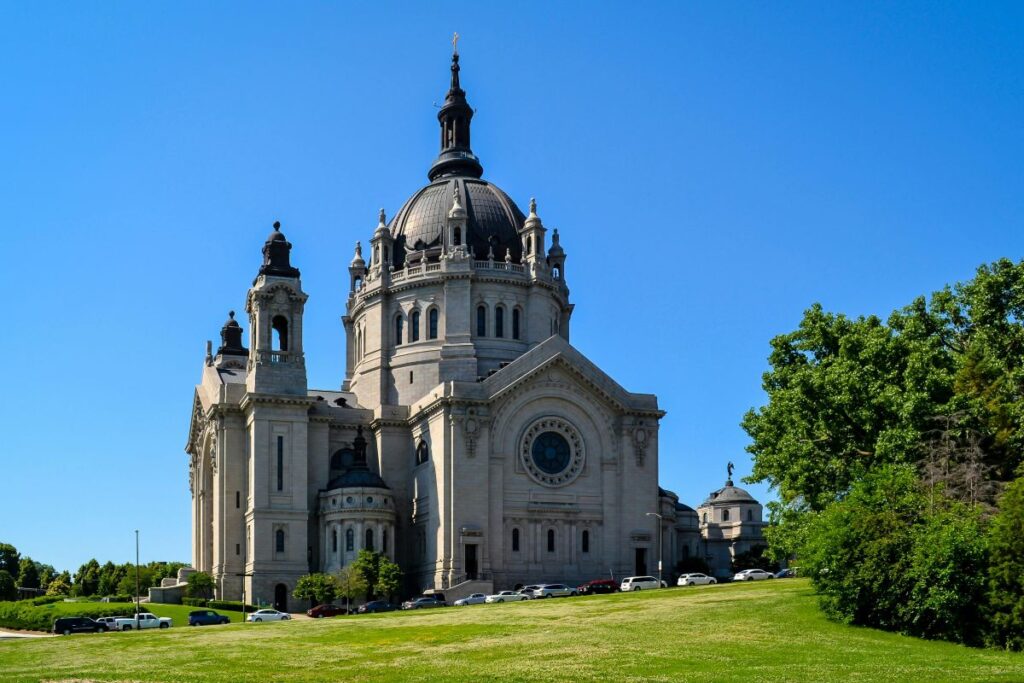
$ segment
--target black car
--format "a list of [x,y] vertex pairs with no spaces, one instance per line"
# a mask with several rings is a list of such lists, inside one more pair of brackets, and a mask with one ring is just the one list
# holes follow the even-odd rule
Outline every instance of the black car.
[[230,623],[230,619],[226,616],[219,614],[212,610],[197,610],[189,613],[188,620],[190,626],[212,625],[225,624]]
[[394,611],[399,609],[399,606],[387,602],[382,600],[375,600],[362,605],[358,609],[358,613],[373,613]]
[[95,633],[106,632],[108,629],[106,625],[90,618],[82,617],[66,617],[56,619],[53,624],[52,632],[58,634],[69,635],[73,633],[81,633],[86,632]]

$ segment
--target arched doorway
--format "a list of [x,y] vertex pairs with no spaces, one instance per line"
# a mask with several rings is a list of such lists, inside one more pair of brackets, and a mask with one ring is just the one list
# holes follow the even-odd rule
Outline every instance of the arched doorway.
[[282,612],[287,612],[287,586],[284,584],[276,584],[275,589],[274,608]]

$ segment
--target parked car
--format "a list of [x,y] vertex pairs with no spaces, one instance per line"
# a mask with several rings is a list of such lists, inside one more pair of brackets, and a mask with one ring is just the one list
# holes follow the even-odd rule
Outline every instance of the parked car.
[[188,620],[190,626],[215,625],[231,623],[229,617],[220,614],[212,610],[196,610],[189,613]]
[[539,599],[557,597],[561,597],[576,596],[579,592],[575,589],[563,584],[545,584],[534,590],[533,597]]
[[114,619],[118,631],[128,631],[136,629],[143,629],[158,628],[163,629],[171,627],[172,623],[172,619],[168,617],[157,617],[150,613],[140,613],[134,616]]
[[658,578],[651,576],[635,576],[624,578],[620,586],[620,590],[624,592],[652,589],[658,588],[660,584]]
[[612,579],[594,579],[577,587],[578,592],[582,595],[612,593],[619,591],[619,583]]
[[290,614],[273,609],[262,609],[252,613],[248,616],[247,621],[252,622],[277,621],[290,620],[291,618]]
[[798,568],[792,567],[794,568],[787,568],[781,570],[775,574],[775,578],[794,578],[798,576]]
[[116,619],[124,617],[98,617],[95,621],[106,626],[108,631],[112,631],[116,630]]
[[464,606],[486,603],[486,595],[482,593],[475,593],[465,598],[459,599],[454,602],[454,606]]
[[519,590],[520,594],[524,595],[527,599],[533,599],[533,594],[536,589],[540,588],[540,585],[529,585],[523,587]]
[[751,581],[771,579],[775,578],[773,574],[764,570],[758,569],[748,569],[737,573],[733,576],[733,581]]
[[105,632],[109,630],[107,625],[86,617],[63,617],[55,620],[51,631],[56,634],[70,635],[74,633],[82,633],[86,632],[95,633]]
[[713,577],[708,576],[702,573],[688,573],[680,576],[677,580],[677,586],[686,586],[703,585],[716,584],[717,580]]
[[323,604],[309,609],[306,613],[308,617],[315,618],[333,617],[335,616],[348,614],[348,610],[344,607],[331,604]]
[[521,592],[506,590],[486,597],[485,602],[488,603],[497,603],[521,601],[530,599]]
[[400,609],[398,606],[382,600],[375,600],[360,606],[358,609],[358,614],[384,612],[394,611]]
[[432,596],[424,596],[407,601],[402,604],[402,609],[405,610],[427,608],[445,607],[447,604],[436,599]]

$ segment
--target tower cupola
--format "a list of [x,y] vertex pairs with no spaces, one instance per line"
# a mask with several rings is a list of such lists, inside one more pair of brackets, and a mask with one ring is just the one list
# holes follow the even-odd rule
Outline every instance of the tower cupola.
[[466,99],[466,93],[460,86],[459,74],[460,70],[457,48],[458,34],[453,39],[450,87],[445,100],[438,114],[441,131],[440,153],[428,172],[428,178],[432,181],[442,177],[457,176],[480,178],[483,174],[483,169],[477,157],[473,154],[470,144],[470,124],[474,113]]
[[224,324],[220,331],[221,339],[221,345],[217,351],[218,355],[248,356],[248,349],[245,348],[242,341],[243,331],[240,325],[235,319],[235,311],[229,311],[229,318]]
[[262,250],[264,261],[259,270],[259,275],[267,275],[298,278],[300,274],[298,269],[291,266],[290,261],[290,255],[291,245],[280,230],[280,222],[274,222],[273,230],[268,237]]
[[520,231],[523,253],[523,261],[527,263],[543,262],[546,229],[537,213],[537,206],[535,198],[531,198],[529,214],[526,218]]

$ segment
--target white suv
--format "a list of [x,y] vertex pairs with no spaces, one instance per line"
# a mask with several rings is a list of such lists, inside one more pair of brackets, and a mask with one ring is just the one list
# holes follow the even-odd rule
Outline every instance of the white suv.
[[653,589],[659,587],[659,582],[656,577],[648,576],[625,577],[620,586],[620,590],[624,592],[631,591],[638,591],[644,589]]

